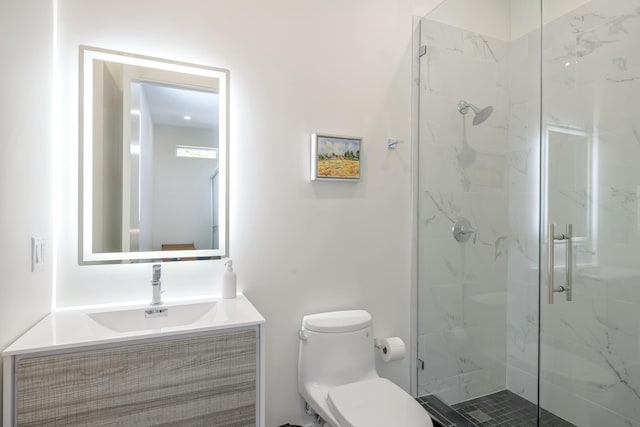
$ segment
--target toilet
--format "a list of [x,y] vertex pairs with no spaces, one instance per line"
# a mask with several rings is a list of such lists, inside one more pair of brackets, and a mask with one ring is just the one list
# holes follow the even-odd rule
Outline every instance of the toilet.
[[375,356],[371,315],[363,310],[352,310],[321,313],[304,316],[299,334],[298,383],[299,392],[307,404],[307,413],[319,416],[316,426],[340,427],[434,427],[426,410],[407,393],[389,380],[379,377],[375,368]]

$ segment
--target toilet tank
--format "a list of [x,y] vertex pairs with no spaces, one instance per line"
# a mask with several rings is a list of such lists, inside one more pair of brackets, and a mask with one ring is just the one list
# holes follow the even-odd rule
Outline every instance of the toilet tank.
[[308,315],[303,318],[299,344],[298,377],[300,390],[305,384],[316,383],[331,385],[339,385],[376,377],[375,364],[375,357],[370,314],[363,310],[351,310]]

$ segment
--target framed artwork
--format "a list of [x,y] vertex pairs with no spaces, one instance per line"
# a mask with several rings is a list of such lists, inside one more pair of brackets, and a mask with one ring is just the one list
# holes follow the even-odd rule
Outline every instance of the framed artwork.
[[314,133],[311,138],[311,180],[335,180],[356,181],[360,179],[360,159],[362,142],[362,138],[328,135],[324,134]]

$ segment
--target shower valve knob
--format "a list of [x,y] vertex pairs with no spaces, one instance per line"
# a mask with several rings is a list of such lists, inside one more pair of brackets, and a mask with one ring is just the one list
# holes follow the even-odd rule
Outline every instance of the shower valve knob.
[[469,240],[472,234],[476,233],[470,222],[465,218],[460,218],[456,222],[452,228],[452,232],[455,239],[459,242],[463,243]]

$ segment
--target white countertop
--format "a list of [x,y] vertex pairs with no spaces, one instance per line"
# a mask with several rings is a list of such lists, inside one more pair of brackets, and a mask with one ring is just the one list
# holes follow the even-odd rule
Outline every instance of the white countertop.
[[140,329],[123,332],[115,331],[95,320],[91,315],[113,313],[117,319],[117,312],[151,308],[148,304],[118,307],[70,310],[52,312],[26,332],[2,352],[2,357],[96,345],[170,336],[178,336],[182,334],[242,327],[262,324],[266,321],[244,295],[240,294],[235,298],[231,299],[214,298],[163,304],[152,308],[168,308],[171,316],[171,306],[180,306],[183,311],[186,305],[192,304],[213,303],[214,308],[192,322],[178,326],[163,327],[154,329]]

